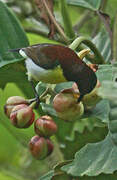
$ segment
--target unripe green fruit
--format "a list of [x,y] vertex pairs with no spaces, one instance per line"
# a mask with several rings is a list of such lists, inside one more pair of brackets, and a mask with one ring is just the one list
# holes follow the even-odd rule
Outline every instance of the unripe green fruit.
[[22,97],[20,96],[13,96],[8,98],[4,107],[4,111],[8,118],[9,116],[10,118],[10,114],[12,110],[16,105],[23,104],[28,104],[28,101]]
[[32,138],[29,143],[29,148],[31,153],[33,157],[39,160],[41,160],[45,158],[53,152],[53,149],[54,147],[52,143],[49,139],[45,139],[44,137],[35,136],[33,137]]
[[101,98],[98,94],[98,88],[100,87],[99,80],[96,86],[92,92],[84,96],[82,101],[84,105],[85,109],[90,109],[96,106],[96,105],[101,99]]
[[35,116],[33,111],[31,107],[27,105],[23,104],[22,104],[15,106],[12,110],[10,116],[11,123],[16,127],[19,128],[27,128],[34,122],[34,118]]
[[64,120],[68,121],[72,121],[76,120],[83,115],[84,111],[84,107],[82,103],[83,102],[77,103],[77,97],[74,95],[73,90],[71,93],[70,91],[66,92],[68,91],[64,92],[66,91],[62,92],[56,95],[53,101],[53,106],[56,111],[56,112],[58,116],[59,117]]
[[57,125],[56,124],[51,117],[46,115],[47,116],[43,116],[36,120],[34,125],[35,129],[35,133],[39,135],[40,136],[48,137],[51,136],[56,133],[57,129]]

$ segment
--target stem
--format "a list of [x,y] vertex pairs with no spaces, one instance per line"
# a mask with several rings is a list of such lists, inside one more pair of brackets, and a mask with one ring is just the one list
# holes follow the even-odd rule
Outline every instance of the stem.
[[96,47],[90,40],[85,37],[79,36],[81,37],[76,38],[70,45],[69,48],[73,49],[74,50],[82,43],[83,43],[87,46],[93,51],[96,56],[96,58],[89,61],[93,62],[91,63],[100,64],[105,64],[104,58],[103,57],[100,53]]
[[48,93],[49,91],[49,87],[46,88],[46,89],[40,97],[40,100],[44,98]]
[[37,103],[35,99],[34,103],[33,101],[29,106],[33,109],[34,109]]
[[[92,33],[92,38],[95,37],[98,32],[100,28],[101,23],[100,18],[98,15],[96,22],[97,22],[95,26],[94,25],[94,29]],[[102,0],[100,8],[101,11],[103,11],[107,8],[106,7],[108,0]]]
[[74,31],[72,27],[72,23],[68,12],[68,8],[67,5],[66,0],[60,0],[60,2],[61,12],[64,24],[64,28],[67,35],[70,39],[74,39],[75,35]]
[[[48,38],[48,33],[42,31],[42,30],[31,27],[27,28],[29,27],[24,27],[25,32],[30,33],[31,33],[43,36]],[[65,44],[66,44],[64,40],[64,39],[61,38],[59,34],[57,34],[57,38],[52,38],[52,40]]]
[[112,32],[109,24],[106,19],[100,12],[101,11],[97,11],[98,16],[99,16],[102,21],[104,25],[105,26],[110,38],[111,44],[111,50],[112,48]]
[[60,34],[63,38],[66,43],[70,42],[68,40],[68,39],[63,30],[57,22],[55,18],[51,12],[45,0],[43,0],[43,5],[44,5],[49,17],[50,17],[51,20]]
[[100,10],[102,11],[106,9],[106,6],[108,2],[108,0],[102,0]]

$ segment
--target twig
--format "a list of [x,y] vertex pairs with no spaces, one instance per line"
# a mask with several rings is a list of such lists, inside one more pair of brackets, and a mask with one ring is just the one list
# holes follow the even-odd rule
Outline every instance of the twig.
[[[101,23],[100,18],[101,17],[97,16],[97,22],[95,26],[94,27],[92,34],[92,38],[95,37],[98,32],[100,28]],[[104,11],[106,7],[108,0],[102,0],[100,8],[100,11]]]
[[34,33],[38,35],[42,35],[43,36],[48,37],[48,34],[46,32],[42,31],[39,29],[38,29],[31,27],[24,27],[24,29],[25,31],[30,33]]
[[97,12],[98,16],[99,16],[106,28],[109,34],[109,35],[111,42],[111,46],[112,44],[112,32],[110,27],[103,15],[98,11]]
[[51,20],[60,34],[63,38],[66,43],[68,44],[69,41],[63,30],[57,22],[55,18],[51,12],[45,0],[43,0],[43,3],[48,14]]
[[[45,32],[40,30],[41,29],[37,29],[32,27],[26,28],[28,27],[24,27],[25,32],[32,33],[43,36],[48,38],[48,33]],[[54,40],[61,43],[65,44],[65,41],[61,38],[60,37],[58,33],[59,38],[58,36],[57,39],[53,38],[55,39],[51,39]]]

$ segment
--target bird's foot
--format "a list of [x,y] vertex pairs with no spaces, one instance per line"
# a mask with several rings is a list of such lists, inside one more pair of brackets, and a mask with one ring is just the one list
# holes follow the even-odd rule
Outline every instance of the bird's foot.
[[35,107],[35,109],[37,109],[40,103],[40,99],[38,94],[35,88],[34,84],[32,80],[30,80],[30,83],[34,93],[35,97],[36,98],[32,99],[32,102],[36,102]]
[[40,103],[40,99],[38,95],[36,95],[35,99],[36,103],[35,108],[36,110],[38,108]]

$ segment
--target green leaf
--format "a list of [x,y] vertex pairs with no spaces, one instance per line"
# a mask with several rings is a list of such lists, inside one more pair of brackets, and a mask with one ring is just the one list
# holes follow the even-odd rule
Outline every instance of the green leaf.
[[25,68],[22,62],[17,62],[15,63],[3,66],[0,70],[0,86],[1,88],[4,87],[7,82],[16,82],[14,83],[19,84],[21,83],[25,86],[27,83],[27,88],[29,87]]
[[0,179],[3,180],[24,180],[21,178],[17,177],[17,178],[7,174],[8,173],[0,172]]
[[44,113],[46,113],[53,116],[57,117],[57,116],[56,112],[52,106],[53,105],[42,103],[40,103],[42,109]]
[[105,100],[100,101],[96,106],[96,107],[90,110],[88,117],[91,117],[89,118],[94,117],[99,119],[103,122],[108,123],[109,119],[109,114],[110,110],[109,101],[105,99]]
[[8,50],[16,48],[24,47],[29,45],[28,40],[26,36],[24,31],[19,22],[13,13],[4,3],[0,1],[0,35],[0,67],[1,67],[8,64],[22,60],[22,57],[16,53],[14,53],[8,52]]
[[60,0],[61,13],[64,24],[64,29],[66,33],[66,34],[69,38],[71,40],[75,38],[75,33],[72,27],[72,23],[69,15],[70,15],[68,11],[68,7],[66,1],[67,0]]
[[38,92],[39,97],[40,96],[46,91],[47,87],[47,83],[44,83],[40,82],[36,85],[36,89],[35,87],[37,94]]
[[98,33],[92,41],[96,46],[104,58],[106,63],[111,61],[111,45],[109,36],[108,32],[107,32],[104,30],[102,30],[102,31]]
[[97,72],[96,71],[97,78],[100,82],[101,83],[105,80],[111,80],[112,82],[113,76],[113,72],[112,65],[99,65],[99,68]]
[[[79,152],[76,153],[75,158],[72,163],[63,167],[62,170],[63,170],[69,174],[75,176],[82,176],[86,175],[91,176],[96,176],[102,173],[107,174],[111,174],[115,171],[117,170],[117,155],[116,157],[117,151],[117,119],[116,121],[117,115],[116,116],[117,108],[117,94],[116,83],[111,82],[113,81],[108,81],[108,84],[103,84],[101,88],[102,92],[103,90],[102,97],[104,92],[104,97],[108,98],[110,102],[110,108],[111,108],[109,112],[109,120],[108,124],[109,132],[105,139],[103,141],[96,143],[92,144],[88,144],[82,148]],[[114,93],[114,98],[113,96]],[[105,89],[105,93],[104,91]],[[114,100],[114,104],[113,102]]]
[[20,62],[17,62],[23,60],[23,58],[17,53],[12,53],[8,51],[8,50],[16,48],[24,47],[29,45],[28,40],[26,36],[24,31],[19,22],[13,13],[4,3],[0,1],[0,20],[1,18],[0,25],[0,66],[0,87],[4,87],[7,82],[15,81],[15,82],[19,83],[21,79],[21,76],[24,81],[28,78],[26,78],[25,69],[22,63],[18,64]]
[[71,88],[72,88],[72,86],[74,82],[66,82],[57,84],[56,85],[54,90],[57,92],[55,93],[58,93],[64,89]]
[[[90,131],[89,132],[88,128],[85,128],[81,134],[78,130],[75,130],[74,133],[74,138],[72,139],[69,138],[69,133],[68,136],[67,135],[65,139],[60,139],[60,134],[59,137],[57,133],[57,137],[61,143],[60,145],[61,149],[62,153],[63,152],[65,159],[72,159],[74,158],[74,154],[78,151],[84,146],[88,143],[94,143],[98,141],[100,141],[104,138],[107,133],[107,128],[103,127],[99,128],[101,127],[94,127],[96,128],[92,127],[94,128]],[[78,128],[77,126],[76,129]],[[63,145],[64,143],[64,147]],[[62,134],[62,131],[61,132]]]
[[117,148],[116,144],[112,141],[110,134],[108,134],[106,138],[102,141],[97,143],[92,144],[88,144],[84,147],[78,152],[76,153],[74,161],[68,165],[62,167],[62,170],[66,172],[71,175],[76,176],[81,176],[85,175],[92,176],[96,176],[102,173],[109,174],[113,173],[116,169],[117,171]]
[[101,0],[67,0],[67,3],[73,5],[82,7],[95,11],[99,9],[101,2]]
[[41,180],[51,180],[51,178],[52,178],[54,174],[54,170],[52,170],[40,178],[38,179]]

